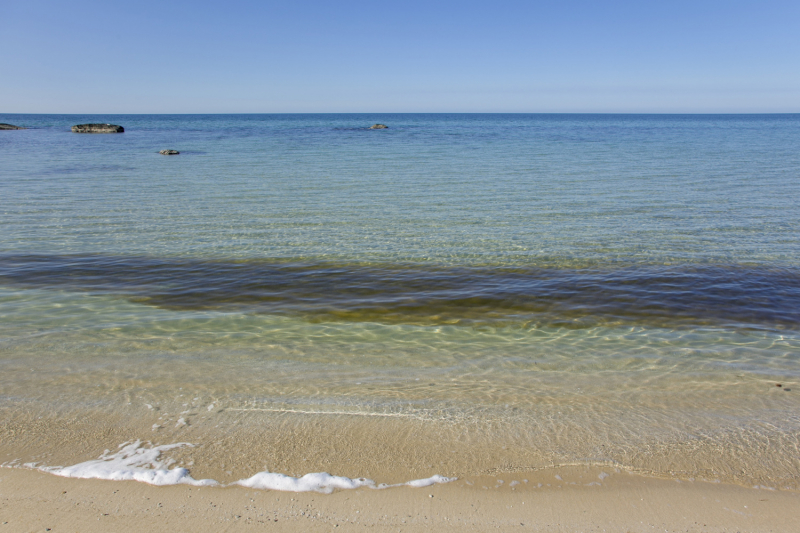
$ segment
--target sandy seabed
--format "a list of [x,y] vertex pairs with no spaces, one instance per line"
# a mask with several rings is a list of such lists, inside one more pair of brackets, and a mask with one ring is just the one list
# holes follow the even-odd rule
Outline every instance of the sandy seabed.
[[665,480],[628,473],[593,467],[565,467],[511,475],[467,477],[446,484],[420,488],[403,487],[381,490],[367,488],[334,492],[330,494],[281,492],[232,487],[153,486],[138,482],[71,479],[22,468],[0,468],[0,533],[43,531],[61,532],[206,531],[389,531],[396,532],[446,531],[661,532],[800,532],[800,492],[758,489],[718,483]]

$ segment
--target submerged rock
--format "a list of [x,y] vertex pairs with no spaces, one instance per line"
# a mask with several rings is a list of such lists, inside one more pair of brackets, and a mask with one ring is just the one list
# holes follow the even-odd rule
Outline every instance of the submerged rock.
[[81,124],[79,125],[72,126],[71,131],[77,133],[120,133],[124,132],[124,128],[121,126],[109,124]]
[[375,124],[368,129],[388,129],[388,126],[387,126],[383,124]]
[[180,152],[176,150],[166,149],[162,150],[160,150],[159,153],[163,155],[176,155],[180,154]]
[[0,130],[17,130],[28,129],[26,128],[9,124],[5,123],[0,123]]

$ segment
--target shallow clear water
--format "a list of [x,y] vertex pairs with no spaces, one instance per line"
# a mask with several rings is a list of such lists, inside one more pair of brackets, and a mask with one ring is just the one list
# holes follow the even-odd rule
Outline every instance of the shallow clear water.
[[[800,440],[800,205],[800,116],[486,115],[308,115],[114,116],[0,115],[0,121],[31,127],[27,130],[0,132],[0,383],[11,455],[26,447],[17,429],[21,412],[93,417],[124,416],[134,433],[146,428],[164,442],[188,437],[212,447],[243,427],[256,434],[277,416],[307,456],[328,460],[309,434],[331,432],[326,416],[369,418],[370,438],[348,444],[356,461],[375,456],[401,433],[406,444],[392,451],[399,469],[437,463],[441,474],[583,462],[610,462],[664,475],[696,475],[748,483],[797,486],[800,473],[796,452]],[[70,124],[100,121],[122,124],[125,134],[73,135]],[[282,465],[281,445],[273,438],[271,450],[241,451]],[[163,147],[181,150],[180,156],[159,156]],[[375,121],[389,124],[389,130],[367,130]]]

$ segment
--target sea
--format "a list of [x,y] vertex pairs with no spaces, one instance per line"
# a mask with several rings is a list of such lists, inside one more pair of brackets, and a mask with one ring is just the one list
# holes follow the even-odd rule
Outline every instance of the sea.
[[[243,484],[258,488],[325,491],[367,484],[431,483],[477,475],[501,475],[583,464],[659,477],[797,490],[800,482],[800,115],[428,114],[367,114],[85,115],[0,114],[0,121],[29,128],[0,132],[0,464],[68,475],[167,483]],[[83,123],[118,123],[124,134],[76,134],[69,127]]]

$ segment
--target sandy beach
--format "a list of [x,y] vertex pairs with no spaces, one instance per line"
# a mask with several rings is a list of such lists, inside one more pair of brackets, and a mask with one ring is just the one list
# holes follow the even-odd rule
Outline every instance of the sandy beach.
[[788,491],[761,490],[723,484],[655,479],[622,472],[602,476],[607,469],[576,467],[497,477],[473,477],[425,488],[362,489],[324,494],[252,490],[240,487],[202,488],[183,486],[154,487],[143,483],[69,479],[20,468],[0,469],[0,527],[2,532],[50,531],[54,532],[201,531],[398,531],[538,531],[567,532],[600,531],[637,532],[787,532],[798,531],[797,517],[800,513],[800,494]]
[[[777,489],[714,481],[714,476],[726,476],[713,465],[704,470],[698,462],[694,474],[676,472],[661,477],[613,464],[531,467],[509,463],[515,453],[500,446],[469,446],[455,453],[437,441],[436,424],[424,431],[424,423],[395,425],[368,417],[335,417],[294,425],[283,415],[263,414],[249,423],[243,422],[229,429],[228,437],[210,445],[169,447],[148,466],[147,461],[120,463],[97,461],[104,445],[108,458],[120,455],[117,442],[130,442],[152,422],[137,409],[140,427],[131,419],[105,415],[49,417],[44,413],[7,412],[0,447],[0,532],[61,531],[79,532],[134,531],[245,531],[267,528],[276,531],[507,531],[708,531],[787,532],[798,531],[800,492],[779,484]],[[421,487],[363,488],[335,491],[331,494],[254,489],[233,485],[269,465],[269,471],[295,476],[322,471],[368,477],[380,483],[398,484],[440,473],[457,478],[450,482]],[[58,470],[57,465],[91,465],[68,475],[113,475],[91,468],[99,463],[121,473],[127,470],[143,473],[188,468],[183,478],[163,487],[134,481],[67,478],[25,466]],[[191,441],[202,437],[203,419],[198,417],[195,425],[150,432],[167,442]],[[325,442],[360,442],[360,447],[326,448]],[[791,472],[776,472],[773,478],[791,486]],[[386,431],[393,428],[395,435],[415,434],[414,439],[392,439]],[[191,486],[205,479],[218,480],[219,486]],[[729,449],[719,460],[736,464]],[[411,469],[405,462],[415,456],[420,467]],[[282,427],[275,435],[257,428]],[[143,443],[138,451],[152,450],[153,444]],[[699,460],[700,448],[693,454],[677,451]],[[316,428],[314,438],[303,428]],[[297,443],[303,443],[304,454],[297,451]]]

